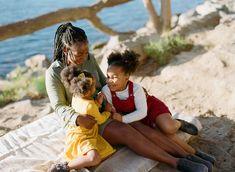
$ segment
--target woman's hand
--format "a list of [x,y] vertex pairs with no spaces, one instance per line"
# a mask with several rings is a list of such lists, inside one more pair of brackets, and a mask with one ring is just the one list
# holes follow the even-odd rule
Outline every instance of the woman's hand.
[[91,115],[83,116],[79,115],[76,120],[76,123],[77,125],[87,129],[91,129],[97,122],[94,117],[90,116]]
[[97,94],[96,101],[96,102],[100,104],[101,105],[103,103],[105,96],[102,92],[100,92]]
[[122,122],[122,115],[119,113],[116,112],[112,114],[112,119]]

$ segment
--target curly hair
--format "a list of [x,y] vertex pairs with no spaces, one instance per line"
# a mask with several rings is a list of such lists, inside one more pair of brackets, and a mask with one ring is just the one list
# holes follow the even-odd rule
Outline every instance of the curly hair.
[[134,73],[137,67],[138,67],[139,62],[138,57],[140,56],[133,51],[131,51],[127,50],[122,53],[118,52],[114,52],[109,55],[108,60],[108,65],[111,66],[111,65],[118,66],[122,67],[124,71],[124,73],[129,74]]
[[[62,83],[63,83],[65,87],[69,89],[72,94],[78,96],[83,97],[90,89],[91,91],[92,85],[92,81],[94,78],[91,73],[87,72],[88,71],[83,71],[79,70],[76,66],[72,65],[70,65],[63,69],[60,74]],[[78,77],[78,76],[83,73],[85,77]]]

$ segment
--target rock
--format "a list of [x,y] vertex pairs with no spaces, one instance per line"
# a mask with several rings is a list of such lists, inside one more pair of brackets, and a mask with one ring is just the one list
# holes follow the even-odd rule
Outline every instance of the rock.
[[187,12],[180,15],[178,21],[178,26],[183,26],[188,25],[192,22],[192,18],[193,18],[198,15],[196,11],[194,9],[187,11]]
[[15,79],[23,74],[27,73],[28,69],[28,67],[18,67],[20,66],[17,67],[10,72],[6,75],[6,78],[10,80]]
[[221,16],[220,16],[218,11],[216,11],[211,13],[210,13],[206,15],[193,17],[189,20],[186,18],[180,16],[179,19],[179,23],[177,27],[170,32],[172,33],[176,33],[184,35],[187,35],[194,32],[198,32],[202,30],[211,29],[218,25],[220,22],[220,20]]
[[50,66],[50,62],[48,58],[44,55],[40,54],[33,56],[25,61],[25,65],[30,68],[32,69],[36,68],[43,69],[41,68],[46,68],[46,69]]
[[229,5],[227,6],[230,13],[235,13],[235,1],[231,1],[227,4]]
[[[228,14],[230,14],[235,13],[235,1],[233,0],[209,0],[210,2],[222,5],[224,5]],[[225,10],[224,8],[223,10]]]
[[145,29],[146,31],[145,30],[146,34],[148,31],[152,32],[156,32],[156,31],[152,22],[150,21],[152,20],[148,20],[143,28],[138,29],[136,32],[138,33],[138,30]]
[[6,78],[10,80],[15,79],[18,77],[27,77],[29,78],[35,76],[44,76],[44,74],[47,68],[49,67],[50,63],[49,59],[44,55],[36,55],[30,58],[25,61],[25,66],[20,66],[14,69],[9,73],[6,76]]
[[192,32],[195,32],[196,30],[209,29],[213,28],[219,24],[222,17],[226,16],[229,10],[228,7],[225,2],[223,3],[209,1],[205,1],[202,5],[197,6],[195,9],[189,10],[189,11],[185,13],[180,15],[179,18],[177,28],[173,29],[172,33],[177,33],[187,35]]
[[171,22],[171,27],[172,29],[176,27],[178,24],[179,20],[179,16],[175,15],[173,17],[172,15]]
[[100,66],[103,72],[106,73],[107,65],[107,57],[113,52],[117,51],[121,52],[127,50],[132,50],[136,52],[136,53],[140,55],[139,59],[141,64],[146,58],[146,56],[144,52],[144,45],[150,42],[151,41],[155,41],[159,39],[159,35],[152,31],[153,32],[149,32],[148,33],[149,29],[143,30],[145,29],[137,31],[137,34],[130,36],[122,36],[124,35],[119,36],[115,36],[111,37],[107,44],[102,50],[100,56],[102,56],[102,58]]
[[217,11],[218,10],[223,9],[223,5],[219,4],[211,3],[210,1],[206,1],[206,2],[201,5],[200,5],[196,7],[196,11],[199,15],[204,16]]

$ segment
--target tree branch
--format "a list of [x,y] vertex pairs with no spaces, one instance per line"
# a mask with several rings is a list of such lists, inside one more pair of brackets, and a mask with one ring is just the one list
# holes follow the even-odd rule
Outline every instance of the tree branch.
[[130,34],[134,32],[118,32],[113,30],[109,27],[102,23],[102,21],[95,15],[93,16],[91,16],[93,17],[89,19],[89,20],[94,27],[103,32],[109,35],[115,35],[126,34]]
[[[97,13],[104,8],[113,6],[125,3],[131,1],[129,0],[102,0],[95,4],[90,7],[85,7],[69,8],[63,9],[53,12],[48,13],[31,19],[28,19],[21,21],[9,24],[2,26],[0,26],[0,41],[15,37],[24,35],[29,34],[38,30],[51,26],[55,24],[64,22],[69,21],[73,21],[83,19],[88,19],[92,20],[91,16],[95,13],[96,14]],[[110,28],[102,24],[101,21],[97,21],[97,18],[93,23],[99,23],[93,25],[97,25],[101,31],[107,34],[111,33],[111,35],[120,33],[114,31]]]
[[143,0],[144,5],[147,10],[149,14],[150,20],[151,21],[153,25],[155,30],[157,31],[155,32],[160,32],[160,26],[161,26],[160,22],[160,18],[155,10],[154,6],[151,0]]
[[99,2],[91,6],[91,8],[92,8],[97,12],[101,10],[105,6],[106,8],[111,7],[125,3],[132,1],[133,0],[100,0]]

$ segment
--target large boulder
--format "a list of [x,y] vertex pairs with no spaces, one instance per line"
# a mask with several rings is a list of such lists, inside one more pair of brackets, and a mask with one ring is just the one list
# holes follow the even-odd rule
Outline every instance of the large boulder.
[[204,16],[209,14],[220,10],[224,10],[226,9],[225,5],[211,2],[209,1],[207,1],[201,5],[197,6],[195,10],[199,15]]
[[107,57],[113,52],[117,52],[115,51],[122,52],[126,50],[132,50],[136,52],[136,53],[140,55],[139,59],[140,63],[144,61],[146,58],[147,57],[144,51],[144,45],[150,42],[150,41],[154,41],[158,40],[160,36],[155,32],[153,31],[149,31],[152,29],[146,28],[144,29],[138,30],[135,34],[130,36],[125,36],[121,35],[111,37],[106,46],[104,47],[99,55],[100,56],[102,57],[101,63],[100,65],[103,72],[106,73],[107,65]]
[[39,76],[44,75],[44,74],[46,70],[50,65],[50,61],[49,60],[45,55],[39,54],[34,56],[33,56],[25,61],[25,66],[19,66],[11,71],[11,72],[6,75],[6,78],[10,80],[17,78],[18,76],[22,76],[23,75],[27,77],[35,76]]
[[214,3],[209,1],[205,1],[204,3],[198,6],[194,9],[189,10],[189,11],[180,15],[179,18],[177,27],[174,29],[173,29],[172,33],[177,33],[187,35],[193,32],[202,30],[203,29],[209,29],[213,28],[219,24],[220,22],[222,12],[223,13],[227,13],[227,8],[224,4]]
[[33,56],[25,61],[25,66],[26,66],[32,69],[35,68],[40,68],[38,69],[46,68],[46,69],[50,66],[50,62],[48,58],[43,54],[39,54],[34,56]]

